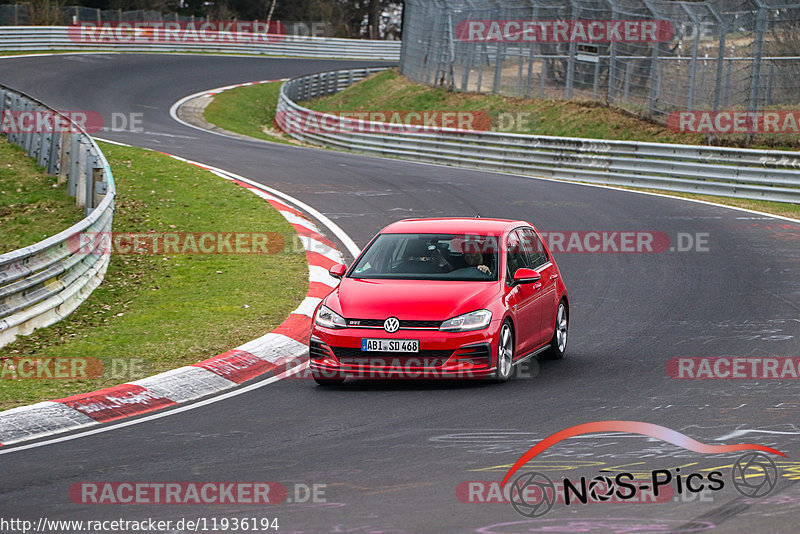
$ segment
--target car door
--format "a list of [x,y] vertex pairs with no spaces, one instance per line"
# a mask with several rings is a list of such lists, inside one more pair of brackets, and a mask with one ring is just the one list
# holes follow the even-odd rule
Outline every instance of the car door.
[[541,305],[537,302],[541,283],[539,282],[513,285],[513,276],[518,268],[531,268],[530,259],[522,242],[522,236],[517,229],[508,234],[506,245],[506,286],[510,288],[508,295],[508,299],[515,325],[515,329],[517,350],[516,355],[521,356],[533,349],[541,335]]
[[541,276],[539,283],[540,287],[536,295],[537,301],[536,305],[540,311],[540,321],[535,338],[535,347],[550,341],[554,330],[557,307],[557,288],[558,270],[550,257],[537,233],[531,228],[524,228],[520,231],[522,243],[530,262],[531,268],[539,272]]

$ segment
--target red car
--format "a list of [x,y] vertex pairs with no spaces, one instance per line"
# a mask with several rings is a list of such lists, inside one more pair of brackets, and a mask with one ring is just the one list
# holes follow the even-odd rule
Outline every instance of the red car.
[[564,357],[569,321],[569,303],[566,287],[556,264],[537,230],[528,222],[496,219],[468,218],[408,219],[389,225],[371,240],[349,269],[341,263],[330,268],[330,274],[342,281],[320,304],[314,312],[309,353],[311,374],[320,385],[341,384],[346,377],[394,378],[492,378],[504,382],[511,376],[513,366],[542,352],[552,359]]

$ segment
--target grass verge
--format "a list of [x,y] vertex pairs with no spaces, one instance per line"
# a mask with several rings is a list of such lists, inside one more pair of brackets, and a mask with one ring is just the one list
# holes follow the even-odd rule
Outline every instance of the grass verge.
[[[6,367],[0,367],[0,409],[112,386],[211,357],[272,330],[300,303],[307,289],[307,268],[304,254],[287,247],[281,253],[268,255],[112,255],[105,281],[68,319],[20,338],[0,350],[4,357],[73,358],[99,358],[105,370],[100,378],[79,380],[65,379],[13,380]],[[201,169],[151,151],[105,144],[101,144],[114,172],[118,190],[114,223],[114,232],[277,232],[288,237],[294,233],[291,227],[279,213],[251,192]]]
[[5,137],[0,137],[0,229],[0,254],[34,244],[69,227],[83,218],[82,210],[76,206],[75,199],[68,196],[66,192],[66,185],[57,185],[57,176],[51,176],[20,148],[8,142]]
[[209,122],[227,130],[256,138],[279,143],[290,144],[288,137],[273,126],[280,89],[282,82],[271,82],[232,89],[215,95],[214,99],[206,108],[204,112],[204,118]]

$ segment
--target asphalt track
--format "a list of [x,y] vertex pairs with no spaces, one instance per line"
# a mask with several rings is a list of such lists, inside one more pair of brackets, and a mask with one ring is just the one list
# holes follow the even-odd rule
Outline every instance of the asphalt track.
[[[414,216],[480,216],[528,219],[545,231],[661,231],[676,239],[678,233],[707,233],[709,251],[650,254],[555,254],[571,294],[572,311],[568,355],[564,360],[534,366],[531,375],[502,385],[443,382],[352,382],[341,388],[323,389],[306,380],[287,379],[201,408],[83,438],[0,455],[0,518],[99,519],[278,517],[281,532],[697,532],[794,532],[800,507],[800,458],[797,381],[673,380],[665,372],[667,359],[678,356],[797,356],[800,343],[800,225],[719,207],[608,189],[226,138],[185,127],[169,118],[169,106],[187,94],[240,82],[285,77],[351,65],[357,62],[227,57],[105,54],[0,60],[0,83],[25,91],[60,109],[97,110],[108,119],[111,113],[143,112],[143,133],[103,132],[102,137],[167,152],[229,170],[293,195],[329,216],[360,245],[388,222]],[[606,419],[643,421],[663,425],[711,445],[750,442],[774,447],[785,453],[779,484],[766,500],[746,500],[729,485],[707,498],[654,504],[557,505],[544,519],[527,520],[506,504],[461,503],[455,491],[461,481],[502,479],[508,467],[539,439],[572,425]],[[269,481],[325,485],[325,503],[285,503],[266,508],[252,505],[77,505],[67,496],[71,484],[89,481]],[[570,439],[550,449],[530,466],[554,479],[595,476],[600,469],[645,471],[683,466],[683,472],[729,465],[739,454],[701,455],[651,438],[607,433]]]

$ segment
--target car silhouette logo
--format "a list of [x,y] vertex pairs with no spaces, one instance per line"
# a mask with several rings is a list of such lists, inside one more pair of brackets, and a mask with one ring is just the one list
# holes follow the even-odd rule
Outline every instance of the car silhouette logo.
[[400,325],[399,320],[395,317],[390,317],[384,321],[383,326],[386,332],[390,333],[394,333],[398,330]]

